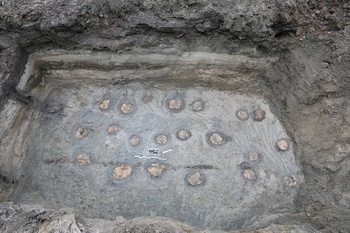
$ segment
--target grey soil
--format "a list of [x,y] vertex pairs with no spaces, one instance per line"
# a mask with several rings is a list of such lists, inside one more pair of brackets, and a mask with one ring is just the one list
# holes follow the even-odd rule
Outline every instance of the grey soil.
[[0,193],[0,232],[19,232],[195,232],[212,231],[241,232],[350,232],[350,97],[350,5],[347,1],[317,0],[193,1],[132,1],[2,0],[0,6]]

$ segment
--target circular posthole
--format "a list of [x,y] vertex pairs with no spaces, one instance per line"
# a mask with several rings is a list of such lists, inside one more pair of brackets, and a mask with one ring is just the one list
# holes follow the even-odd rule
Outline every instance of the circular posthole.
[[168,99],[166,103],[167,103],[167,107],[171,112],[175,112],[176,113],[182,111],[184,106],[184,101],[180,98],[171,98],[173,99]]
[[281,139],[279,140],[278,140],[276,144],[279,150],[283,151],[287,151],[289,148],[289,142],[285,139]]
[[285,183],[289,186],[291,187],[296,186],[297,182],[297,178],[293,175],[289,176],[285,176],[284,179]]
[[158,144],[163,145],[161,144],[166,144],[168,142],[168,138],[167,136],[163,134],[158,134],[160,135],[155,136],[155,142]]
[[76,138],[81,139],[87,136],[89,131],[89,129],[83,128],[79,128],[76,133],[75,136]]
[[204,110],[205,106],[205,104],[203,100],[197,100],[192,103],[192,107],[193,111],[197,112],[202,111]]
[[137,135],[133,135],[129,138],[129,142],[131,146],[136,146],[140,144],[141,140],[141,138]]
[[111,126],[110,124],[107,130],[108,134],[116,134],[117,130],[118,132],[119,126],[115,124],[112,124]]
[[185,141],[191,137],[192,135],[190,131],[188,130],[183,129],[178,131],[177,130],[176,137],[179,139],[183,141]]
[[144,95],[142,98],[142,102],[148,104],[146,103],[150,103],[153,99],[153,96],[149,95]]
[[212,133],[211,133],[207,135],[207,140],[208,144],[214,147],[220,146],[226,143],[226,136],[224,134],[217,131]]
[[79,154],[78,156],[77,154],[76,160],[78,164],[83,166],[91,163],[92,161],[91,162],[91,157],[89,155],[85,154]]
[[101,110],[105,110],[108,109],[110,102],[110,100],[108,99],[104,99],[106,100],[103,100],[99,106],[99,107]]
[[199,172],[196,172],[192,174],[187,177],[187,182],[192,186],[198,186],[202,184],[203,184],[204,180],[204,176]]
[[261,156],[259,153],[255,152],[250,152],[249,155],[249,160],[253,162],[259,160]]
[[256,175],[254,171],[250,169],[245,169],[243,173],[243,176],[248,180],[256,180]]
[[152,164],[148,166],[147,170],[153,177],[157,177],[161,175],[165,170],[166,166],[164,164],[156,163],[152,163]]
[[264,120],[266,115],[265,111],[264,111],[260,109],[256,110],[254,112],[254,119],[255,121],[259,121],[259,122]]
[[127,178],[131,176],[132,172],[132,166],[130,165],[120,165],[116,167],[115,168],[113,171],[113,177],[118,180],[122,180]]
[[239,110],[236,112],[236,116],[239,120],[244,121],[246,121],[249,117],[249,115],[247,111],[245,110],[241,110],[243,109]]
[[134,112],[135,108],[135,106],[131,103],[127,102],[120,105],[120,111],[124,114],[130,114]]

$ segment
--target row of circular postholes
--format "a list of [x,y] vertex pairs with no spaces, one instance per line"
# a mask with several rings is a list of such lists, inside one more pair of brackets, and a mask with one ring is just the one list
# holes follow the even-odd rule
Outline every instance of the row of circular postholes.
[[[129,164],[122,164],[115,167],[112,174],[113,178],[117,180],[124,180],[130,177],[131,177],[133,170],[133,166]],[[165,164],[157,163],[151,163],[147,168],[148,173],[153,177],[159,177],[164,173],[166,169],[166,165]],[[187,177],[187,180],[190,185],[194,186],[198,186],[204,183],[204,176],[199,172],[195,172]],[[91,161],[90,156],[89,156],[85,154],[80,154],[76,157],[77,161],[80,165],[84,166],[91,163]]]
[[[133,166],[129,164],[122,164],[115,167],[112,174],[113,178],[117,180],[124,180],[132,176],[133,170]],[[186,181],[192,186],[197,186],[205,184],[205,177],[201,172],[197,171],[197,172],[192,173],[186,177]],[[147,168],[148,173],[153,177],[160,177],[164,173],[166,169],[166,165],[157,162],[149,165]],[[250,168],[245,168],[242,173],[244,178],[249,181],[254,181],[258,179],[254,171]],[[91,163],[89,155],[79,154],[77,158],[78,163],[83,166]],[[292,176],[285,176],[284,179],[285,183],[289,186],[294,186],[297,184],[297,180],[295,176],[291,175]],[[251,153],[249,159],[253,161],[258,158],[256,153]]]
[[[176,137],[181,140],[185,141],[191,137],[192,135],[190,131],[185,129],[181,129],[176,132]],[[84,138],[88,135],[90,130],[87,128],[78,128],[78,129],[75,134],[75,137],[79,139],[83,139]],[[166,144],[168,141],[168,136],[164,134],[159,134],[154,137],[155,144],[156,143],[162,145],[162,144]],[[137,135],[132,135],[129,139],[129,141],[130,145],[135,146],[139,145],[141,141],[141,137]],[[117,133],[119,129],[118,125],[113,124],[108,127],[107,132],[107,133],[112,135]]]
[[[132,165],[121,164],[121,165],[116,166],[113,171],[113,177],[117,180],[123,180],[128,178],[131,177],[133,168]],[[205,182],[205,177],[201,172],[197,171],[196,172],[189,174],[186,178],[187,183],[192,186],[199,186],[204,184]],[[153,177],[160,177],[162,173],[166,171],[166,166],[165,164],[157,163],[151,163],[147,168],[148,173]],[[245,179],[249,181],[253,181],[257,180],[257,177],[255,173],[251,168],[246,168],[248,169],[244,169],[242,174]],[[292,175],[290,176],[284,176],[284,181],[287,185],[291,187],[296,186],[297,182],[297,180],[296,176]]]
[[[184,101],[180,98],[174,98],[172,99],[168,99],[166,102],[167,109],[173,112],[179,112],[183,110],[184,108]],[[119,111],[124,114],[129,114],[134,113],[136,109],[135,104],[129,101],[124,102],[118,105],[118,111]],[[203,100],[199,99],[192,102],[191,107],[192,105],[192,110],[197,112],[201,111],[205,109],[205,103]],[[109,99],[105,99],[99,104],[99,108],[102,110],[108,110],[110,106],[111,101]],[[142,99],[143,103],[148,103],[152,101],[153,97],[151,96],[145,95]]]
[[[184,108],[183,100],[179,98],[174,98],[176,99],[169,99],[166,101],[166,105],[168,109],[169,110],[176,113],[182,111]],[[134,104],[130,102],[125,102],[118,105],[118,109],[121,113],[126,114],[130,114],[135,112],[136,108]],[[199,99],[191,103],[192,109],[192,110],[196,112],[203,111],[205,108],[205,103],[203,100]],[[264,120],[266,115],[265,111],[261,110],[262,109],[258,109],[254,111],[253,115],[253,119],[256,121],[262,121]],[[249,113],[245,110],[241,109],[236,112],[236,117],[242,121],[246,121],[249,117]],[[105,110],[109,109],[110,101],[109,99],[105,99],[100,103],[99,107],[101,110]],[[144,96],[143,98],[144,102],[149,102],[153,99],[152,98],[148,96]]]
[[[211,146],[216,147],[223,145],[227,142],[228,138],[225,134],[220,132],[216,131],[206,134],[207,143]],[[180,140],[185,141],[190,138],[192,134],[189,130],[181,129],[176,132],[176,137]],[[168,136],[164,134],[159,134],[154,137],[154,142],[159,145],[165,145],[168,141]],[[288,140],[284,139],[279,139],[276,144],[279,150],[283,151],[287,151],[289,148],[289,144]],[[132,146],[138,146],[141,142],[141,137],[137,135],[132,135],[129,139],[129,144]],[[79,128],[75,135],[76,138],[81,139],[87,136],[89,132],[89,130],[85,128]],[[108,134],[114,134],[118,131],[119,127],[118,125],[110,125],[107,130]]]
[[[121,164],[114,168],[112,176],[117,180],[123,180],[129,178],[132,174],[133,167],[130,165]],[[153,177],[160,177],[162,173],[166,171],[166,166],[165,164],[157,163],[151,163],[147,168],[148,173]],[[204,184],[205,180],[205,179],[202,173],[197,171],[188,175],[186,179],[188,183],[192,186],[198,186]]]

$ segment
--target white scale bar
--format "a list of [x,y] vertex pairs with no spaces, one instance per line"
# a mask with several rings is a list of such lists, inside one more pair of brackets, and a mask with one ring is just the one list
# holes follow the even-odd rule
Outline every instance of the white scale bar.
[[163,160],[167,160],[167,158],[155,157],[140,156],[134,156],[135,158],[148,159],[154,159]]

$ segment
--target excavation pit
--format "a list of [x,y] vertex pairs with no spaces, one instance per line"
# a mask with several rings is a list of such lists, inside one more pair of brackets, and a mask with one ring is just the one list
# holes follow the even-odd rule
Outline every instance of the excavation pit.
[[[119,215],[128,218],[144,216],[155,216],[171,217],[202,229],[217,230],[245,229],[249,226],[259,226],[263,219],[274,219],[273,211],[278,210],[280,215],[290,213],[299,187],[303,182],[303,175],[295,158],[293,144],[289,142],[287,151],[276,148],[276,142],[282,138],[291,141],[283,126],[272,110],[271,104],[263,98],[263,88],[259,90],[259,74],[269,66],[273,58],[259,59],[236,55],[195,52],[174,53],[167,51],[139,51],[122,54],[86,52],[48,51],[31,55],[21,80],[17,87],[18,91],[30,93],[34,102],[27,106],[10,99],[5,107],[18,115],[15,119],[8,119],[0,123],[5,130],[12,127],[12,133],[3,139],[0,152],[9,156],[2,165],[4,175],[22,177],[16,184],[9,200],[19,203],[38,203],[56,208],[73,207],[82,217],[112,219]],[[23,165],[17,174],[12,174],[8,168],[19,159]],[[249,117],[256,109],[264,110],[264,120]],[[250,151],[258,151],[264,159],[249,156]],[[251,165],[251,170],[243,170],[238,166],[243,163]],[[47,112],[48,106],[60,106],[55,110]],[[243,107],[245,112],[236,115]],[[70,155],[66,160],[62,155]],[[94,155],[92,160],[86,155]],[[162,163],[166,163],[166,171]]]

